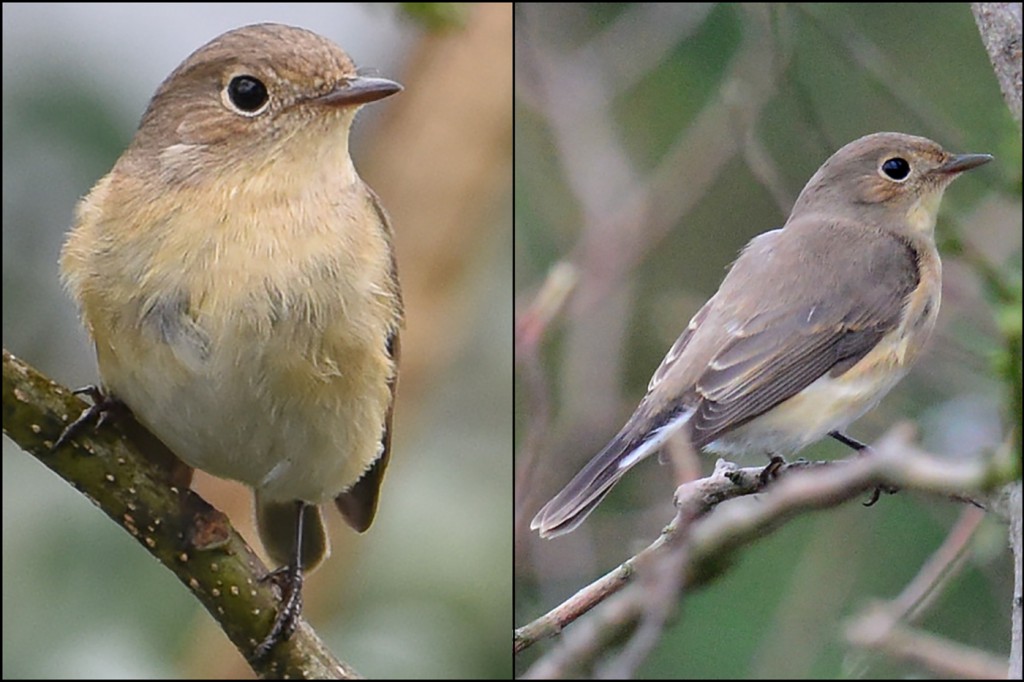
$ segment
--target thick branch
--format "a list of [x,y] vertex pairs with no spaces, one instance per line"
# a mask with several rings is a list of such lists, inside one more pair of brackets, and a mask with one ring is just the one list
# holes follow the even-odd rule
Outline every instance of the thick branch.
[[147,439],[142,449],[133,428],[128,429],[134,438],[124,438],[119,429],[109,425],[96,429],[88,428],[56,451],[52,446],[67,424],[85,408],[85,404],[66,390],[3,350],[3,433],[82,493],[166,566],[199,600],[261,677],[358,678],[357,672],[331,654],[309,626],[302,621],[289,641],[275,649],[267,659],[253,664],[253,651],[270,629],[279,602],[269,581],[261,581],[268,571],[226,517],[176,479],[164,456],[154,460],[151,450],[163,447],[154,438]]

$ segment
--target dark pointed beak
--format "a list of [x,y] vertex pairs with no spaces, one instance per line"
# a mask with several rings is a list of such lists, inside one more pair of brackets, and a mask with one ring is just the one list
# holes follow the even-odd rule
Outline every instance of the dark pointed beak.
[[379,100],[399,92],[404,88],[398,83],[389,79],[358,76],[351,79],[338,87],[333,91],[316,99],[315,101],[334,106],[356,106]]
[[972,169],[989,162],[993,160],[993,156],[989,154],[962,154],[960,155],[955,155],[943,165],[936,170],[942,173],[946,173],[950,174],[957,173]]

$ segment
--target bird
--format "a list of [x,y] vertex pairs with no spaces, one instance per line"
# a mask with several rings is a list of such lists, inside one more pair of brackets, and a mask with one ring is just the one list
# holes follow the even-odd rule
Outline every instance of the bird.
[[900,133],[883,132],[866,135],[842,147],[823,163],[799,194],[783,227],[755,236],[740,253],[715,294],[695,314],[654,373],[642,400],[620,431],[532,519],[531,528],[547,539],[574,531],[630,469],[662,447],[671,436],[685,437],[693,449],[733,455],[758,452],[774,456],[791,454],[829,435],[859,450],[865,446],[842,431],[871,408],[904,376],[919,357],[934,328],[941,298],[941,261],[933,239],[936,216],[944,189],[961,173],[992,160],[989,154],[951,154],[931,139]]
[[290,635],[301,607],[302,574],[316,568],[330,552],[319,506],[332,501],[351,528],[362,533],[372,524],[391,451],[393,413],[404,311],[388,217],[377,196],[358,175],[349,154],[349,133],[358,108],[402,90],[395,81],[359,75],[351,58],[335,42],[306,29],[267,23],[229,30],[195,51],[164,80],[152,98],[130,146],[78,206],[76,223],[61,252],[60,270],[94,344],[104,395],[127,406],[134,418],[188,465],[253,488],[258,532],[269,557],[279,566],[284,603],[270,633],[256,651],[260,657]]

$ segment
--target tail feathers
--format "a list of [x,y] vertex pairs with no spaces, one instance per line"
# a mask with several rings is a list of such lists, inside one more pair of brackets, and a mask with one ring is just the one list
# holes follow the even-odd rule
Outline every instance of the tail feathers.
[[604,498],[628,470],[643,458],[634,456],[636,452],[616,439],[597,455],[553,498],[540,510],[531,522],[531,529],[538,530],[541,537],[546,538],[556,537],[570,532],[579,526]]
[[531,529],[538,530],[541,537],[550,538],[566,534],[578,527],[630,469],[658,449],[689,420],[693,413],[693,409],[679,409],[652,417],[642,410],[646,403],[642,402],[640,408],[612,441],[600,452],[551,500],[541,509],[531,522]]

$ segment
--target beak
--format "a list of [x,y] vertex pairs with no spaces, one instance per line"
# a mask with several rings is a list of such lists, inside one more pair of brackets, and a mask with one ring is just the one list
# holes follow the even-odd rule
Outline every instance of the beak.
[[314,100],[332,106],[356,106],[379,100],[399,92],[404,88],[395,81],[382,78],[374,78],[357,76],[348,80],[333,91]]
[[936,170],[941,173],[953,174],[965,171],[979,166],[992,161],[994,157],[989,154],[963,154],[952,156],[948,161]]

